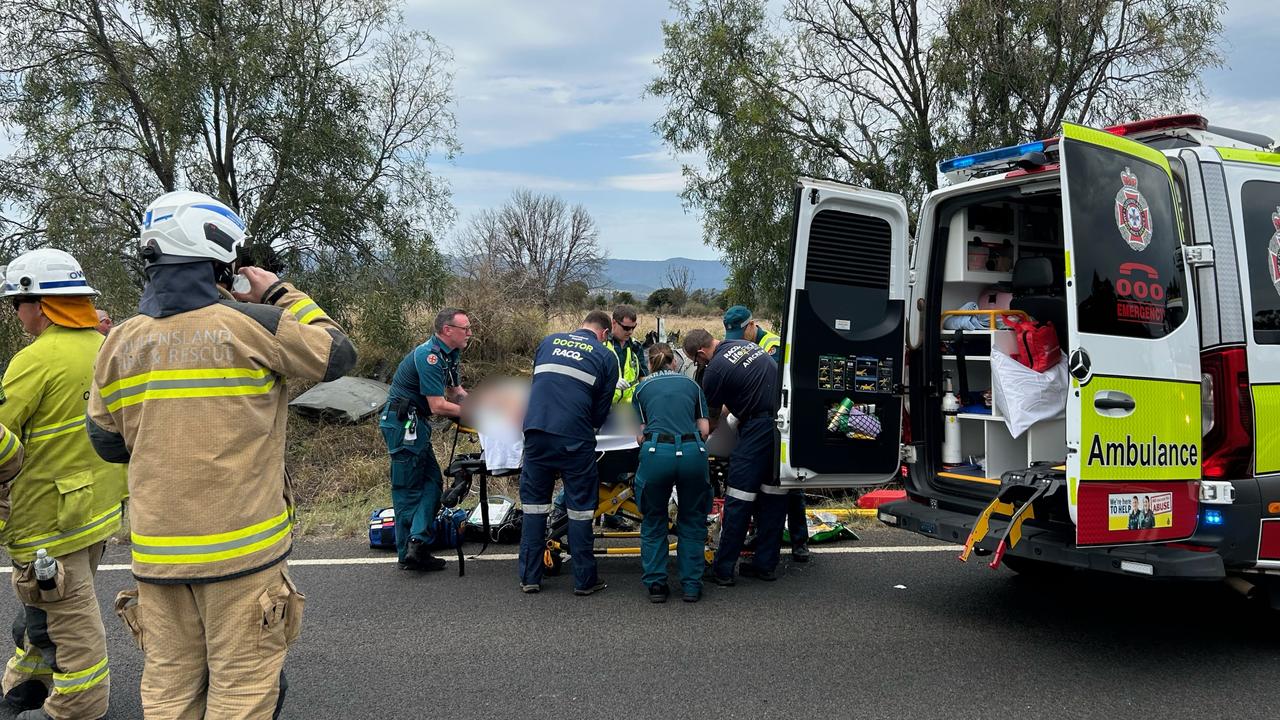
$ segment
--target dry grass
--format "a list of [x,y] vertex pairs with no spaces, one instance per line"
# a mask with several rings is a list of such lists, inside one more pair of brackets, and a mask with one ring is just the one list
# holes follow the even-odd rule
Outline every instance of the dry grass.
[[[294,413],[291,417],[286,461],[293,481],[295,496],[299,509],[299,532],[304,535],[354,537],[367,533],[367,520],[372,509],[390,506],[390,463],[385,443],[374,418],[355,425],[340,425],[312,420]],[[432,442],[436,457],[444,469],[450,461],[454,432],[450,429],[433,433]],[[462,434],[457,445],[457,453],[479,450],[469,436]]]

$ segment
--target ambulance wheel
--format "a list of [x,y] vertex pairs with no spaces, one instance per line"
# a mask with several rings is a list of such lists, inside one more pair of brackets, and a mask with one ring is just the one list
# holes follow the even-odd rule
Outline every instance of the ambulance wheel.
[[1020,576],[1035,579],[1051,579],[1064,576],[1072,570],[1069,566],[1018,556],[1006,555],[1002,560],[1001,564]]

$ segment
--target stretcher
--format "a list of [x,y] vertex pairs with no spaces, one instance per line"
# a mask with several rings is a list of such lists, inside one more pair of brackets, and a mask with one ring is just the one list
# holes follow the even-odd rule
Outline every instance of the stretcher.
[[[636,526],[642,521],[642,514],[636,502],[634,479],[639,460],[639,446],[634,435],[601,434],[597,438],[597,467],[600,480],[599,500],[594,515],[596,531],[592,534],[599,540],[639,539],[639,531],[610,529],[604,518],[622,519]],[[557,505],[548,518],[546,545],[543,560],[549,575],[559,574],[567,548],[568,518],[566,509]],[[485,452],[485,440],[474,428],[458,425],[454,442],[456,448],[458,435],[469,435],[481,448],[479,460],[473,460],[467,469],[485,478],[519,475],[520,467],[508,467],[492,470],[488,466],[495,454]],[[639,545],[609,545],[595,548],[596,555],[639,555]],[[718,515],[714,523],[709,523],[707,547],[705,553],[708,563],[713,556],[718,530]],[[506,459],[500,464],[511,465],[512,453],[506,452],[500,455]],[[668,520],[668,535],[674,534],[674,522]],[[670,542],[669,550],[676,549],[676,542]],[[713,480],[713,487],[720,487]]]
[[[634,482],[639,460],[639,447],[634,437],[602,435],[597,438],[597,467],[600,485],[599,499],[594,515],[596,529],[593,535],[597,540],[639,539],[639,531],[610,529],[606,518],[623,519],[634,525],[642,523],[642,514],[636,502]],[[549,575],[559,574],[567,550],[568,517],[565,509],[557,506],[548,520],[547,545],[543,559]],[[713,559],[719,531],[719,515],[708,523],[708,536],[703,555],[708,563]],[[595,548],[596,555],[638,555],[641,547],[631,545],[611,545]],[[675,523],[668,518],[668,537],[675,534]],[[673,541],[668,544],[668,551],[674,551],[678,544]]]

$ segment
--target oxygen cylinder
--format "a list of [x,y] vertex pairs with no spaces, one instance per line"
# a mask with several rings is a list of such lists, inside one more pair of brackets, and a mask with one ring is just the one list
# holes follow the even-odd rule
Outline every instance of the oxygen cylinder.
[[953,391],[951,376],[949,372],[944,375],[944,396],[942,400],[942,408],[944,415],[944,433],[942,451],[942,462],[946,465],[956,465],[962,463],[961,450],[961,433],[958,415],[961,407],[959,400]]

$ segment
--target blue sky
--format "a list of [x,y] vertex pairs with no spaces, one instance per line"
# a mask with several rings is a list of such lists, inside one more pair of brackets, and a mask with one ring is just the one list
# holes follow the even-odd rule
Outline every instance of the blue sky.
[[[516,187],[558,193],[571,203],[583,203],[598,222],[602,246],[615,258],[660,259],[676,256],[715,260],[716,252],[702,244],[700,217],[683,209],[677,193],[682,186],[679,165],[650,131],[662,108],[660,99],[643,97],[643,89],[656,70],[653,62],[662,50],[661,20],[671,15],[665,0],[473,0],[408,0],[405,13],[408,25],[428,31],[454,52],[456,109],[463,151],[453,164],[439,169],[452,183],[460,227],[478,210],[500,205]],[[1199,108],[1213,123],[1280,135],[1280,98],[1275,77],[1274,28],[1280,25],[1280,4],[1270,0],[1233,0],[1224,21],[1227,67],[1206,73],[1207,101]]]

